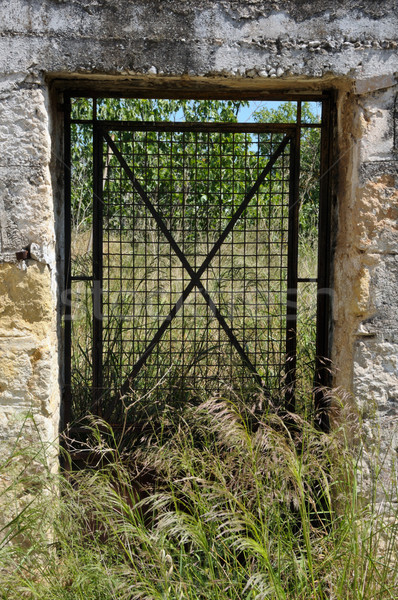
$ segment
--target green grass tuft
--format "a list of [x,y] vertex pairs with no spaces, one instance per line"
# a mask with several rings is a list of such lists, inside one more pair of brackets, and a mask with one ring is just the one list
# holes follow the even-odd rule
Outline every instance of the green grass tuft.
[[35,453],[33,473],[23,464],[28,452],[32,458],[32,446],[13,452],[3,460],[0,473],[1,481],[8,475],[8,485],[2,488],[1,503],[8,502],[8,520],[1,532],[0,553],[0,599],[78,600],[193,599],[219,600],[290,599],[315,600],[389,600],[397,597],[397,509],[392,500],[384,502],[383,515],[373,503],[361,503],[358,491],[359,468],[341,430],[326,435],[315,430],[305,419],[297,417],[283,418],[272,413],[252,412],[239,396],[229,392],[182,411],[136,441],[129,453],[120,454],[111,428],[98,420],[91,419],[91,454],[97,458],[92,465],[64,476],[50,473],[45,463],[46,447]]

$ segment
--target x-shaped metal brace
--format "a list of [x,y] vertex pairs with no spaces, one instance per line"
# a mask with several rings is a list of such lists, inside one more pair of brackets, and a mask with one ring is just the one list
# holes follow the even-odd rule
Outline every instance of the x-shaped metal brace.
[[155,220],[157,224],[191,278],[181,295],[136,363],[119,390],[120,397],[124,396],[131,389],[131,384],[147,360],[191,292],[196,287],[202,295],[205,301],[222,327],[231,343],[253,375],[257,384],[264,389],[265,384],[248,356],[208,293],[200,278],[206,270],[214,257],[258,190],[291,139],[291,135],[287,134],[271,157],[254,184],[246,194],[243,200],[203,262],[197,271],[194,270],[167,227],[159,213],[153,205],[148,195],[134,175],[120,151],[108,133],[104,133],[104,138],[121,165],[136,191]]

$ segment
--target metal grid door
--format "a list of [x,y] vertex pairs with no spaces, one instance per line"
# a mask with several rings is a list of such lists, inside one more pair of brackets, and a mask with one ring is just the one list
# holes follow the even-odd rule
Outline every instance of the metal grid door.
[[195,396],[200,389],[213,394],[227,387],[248,393],[259,388],[272,400],[284,398],[285,408],[293,410],[297,338],[298,232],[300,156],[298,125],[291,124],[143,123],[112,121],[93,121],[93,172],[92,271],[88,276],[72,270],[68,283],[87,281],[91,294],[92,347],[87,349],[92,370],[90,410],[115,424],[122,420],[126,405],[140,398],[162,399],[177,404]]

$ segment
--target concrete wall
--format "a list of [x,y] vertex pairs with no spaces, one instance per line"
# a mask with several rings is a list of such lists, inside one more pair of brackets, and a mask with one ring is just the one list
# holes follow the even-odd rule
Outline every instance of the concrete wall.
[[[63,0],[0,0],[0,353],[0,435],[3,441],[16,433],[21,415],[33,408],[44,440],[57,437],[62,366],[59,362],[59,328],[57,275],[62,267],[62,195],[59,183],[62,167],[60,93],[63,87],[94,86],[132,93],[136,90],[183,89],[199,93],[204,90],[249,91],[263,99],[270,90],[290,91],[335,90],[337,102],[336,150],[334,171],[336,234],[333,352],[336,384],[353,393],[353,399],[347,403],[347,413],[362,413],[371,439],[377,434],[370,424],[379,423],[384,450],[393,441],[388,460],[395,458],[398,439],[394,440],[398,414],[398,285],[397,183],[398,121],[398,8],[396,0],[377,2],[370,0],[286,0],[282,3],[272,0]],[[32,243],[32,259],[17,262],[16,253]]]

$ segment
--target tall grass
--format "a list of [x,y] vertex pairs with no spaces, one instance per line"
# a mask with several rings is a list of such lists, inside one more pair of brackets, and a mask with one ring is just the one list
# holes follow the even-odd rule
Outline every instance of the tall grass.
[[[20,459],[31,447],[2,458],[1,474],[14,473],[2,493],[2,500],[8,499],[10,514],[3,530],[0,548],[0,599],[76,600],[191,599],[221,600],[284,599],[382,600],[397,598],[397,512],[393,493],[381,512],[375,504],[361,502],[357,483],[360,474],[356,457],[349,448],[341,429],[330,435],[321,434],[300,417],[285,419],[270,413],[255,414],[239,396],[227,394],[209,399],[197,407],[189,406],[180,415],[168,415],[165,422],[142,438],[131,453],[120,454],[113,431],[101,421],[91,422],[91,450],[95,466],[61,477],[51,474],[45,466],[28,475]],[[45,447],[35,454],[36,463],[45,457]],[[29,498],[17,500],[29,483]]]

